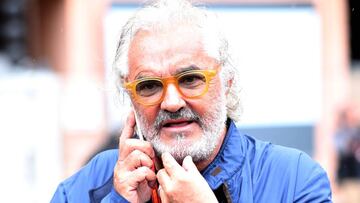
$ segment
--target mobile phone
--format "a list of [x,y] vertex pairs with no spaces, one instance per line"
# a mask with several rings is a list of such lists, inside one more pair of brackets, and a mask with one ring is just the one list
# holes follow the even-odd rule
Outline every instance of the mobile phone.
[[140,140],[144,140],[144,137],[138,124],[139,123],[140,123],[136,113],[135,112],[134,110],[135,120],[135,125],[134,129],[135,127],[135,132],[137,136],[138,136]]

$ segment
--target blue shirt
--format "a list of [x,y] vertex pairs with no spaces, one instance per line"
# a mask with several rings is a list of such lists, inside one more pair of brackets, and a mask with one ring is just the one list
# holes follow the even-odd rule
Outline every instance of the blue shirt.
[[[224,194],[223,199],[218,201],[229,202],[259,203],[264,202],[268,203],[291,202],[331,202],[331,191],[329,182],[325,171],[305,153],[298,150],[284,147],[261,141],[240,133],[233,122],[231,122],[221,148],[218,154],[213,161],[202,173],[211,189],[215,191],[222,190]],[[58,187],[51,201],[51,202],[56,203],[74,202],[78,203],[93,202],[127,202],[124,198],[115,191],[112,184],[113,170],[118,157],[118,150],[110,150],[101,153],[96,156],[85,166],[78,172],[61,183]]]

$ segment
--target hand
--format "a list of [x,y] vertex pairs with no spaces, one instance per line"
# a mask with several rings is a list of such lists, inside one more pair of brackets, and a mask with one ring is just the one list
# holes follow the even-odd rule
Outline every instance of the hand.
[[193,162],[190,156],[186,156],[181,167],[169,153],[165,153],[161,155],[164,168],[158,171],[157,176],[160,186],[159,191],[162,203],[173,202],[217,202],[217,200],[214,194],[204,178],[202,176]]
[[135,117],[133,112],[131,112],[128,117],[126,123],[119,140],[119,153],[118,160],[114,169],[114,177],[113,184],[116,191],[130,202],[147,202],[151,197],[151,187],[155,185],[156,177],[155,173],[151,169],[153,163],[152,158],[154,158],[155,154],[151,144],[149,142],[137,139],[131,138],[133,136],[135,123]]

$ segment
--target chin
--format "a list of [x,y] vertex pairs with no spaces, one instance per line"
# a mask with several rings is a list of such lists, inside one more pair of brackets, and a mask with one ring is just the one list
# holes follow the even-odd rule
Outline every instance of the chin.
[[202,136],[202,134],[197,132],[186,131],[182,131],[180,132],[162,133],[160,135],[160,140],[165,144],[167,143],[171,145],[177,143],[190,143],[198,141]]
[[192,139],[186,136],[177,136],[176,139],[167,140],[167,141],[159,139],[151,140],[154,147],[155,151],[158,156],[165,152],[169,152],[173,156],[177,162],[181,164],[183,160],[186,156],[191,156],[194,162],[198,162],[209,158],[214,149],[214,144],[209,144],[205,138],[200,134],[198,139]]

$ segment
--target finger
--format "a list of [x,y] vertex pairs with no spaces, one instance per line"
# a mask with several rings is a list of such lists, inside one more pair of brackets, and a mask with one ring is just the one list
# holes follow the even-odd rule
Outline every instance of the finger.
[[150,181],[155,181],[156,179],[156,174],[151,170],[147,167],[139,167],[131,173],[129,178],[128,180],[129,185],[134,188],[137,188],[139,184],[145,180],[149,182]]
[[192,157],[190,156],[186,156],[183,161],[183,165],[182,163],[183,168],[187,171],[198,171],[197,167],[196,166],[192,160]]
[[175,175],[175,176],[180,174],[180,173],[184,171],[184,170],[171,155],[170,153],[166,152],[162,154],[162,161],[163,165],[170,177]]
[[132,138],[133,139],[125,139],[127,140],[123,141],[123,144],[119,150],[119,158],[120,160],[124,160],[132,151],[137,150],[141,151],[146,154],[151,158],[155,157],[155,153],[152,146],[150,142]]
[[133,170],[139,167],[144,166],[149,167],[147,168],[152,168],[153,164],[153,162],[151,158],[140,150],[134,150],[124,159],[123,163],[126,169],[129,170]]
[[157,173],[157,179],[159,183],[159,185],[164,189],[162,190],[169,191],[172,186],[171,187],[172,183],[172,182],[170,178],[165,169],[160,169]]
[[159,197],[160,195],[161,203],[168,203],[169,202],[166,194],[162,188],[163,187],[159,186],[158,191]]
[[133,111],[130,111],[121,134],[119,142],[119,148],[120,150],[122,146],[126,139],[128,139],[132,137],[134,133],[134,129],[136,121],[135,120],[135,116]]

